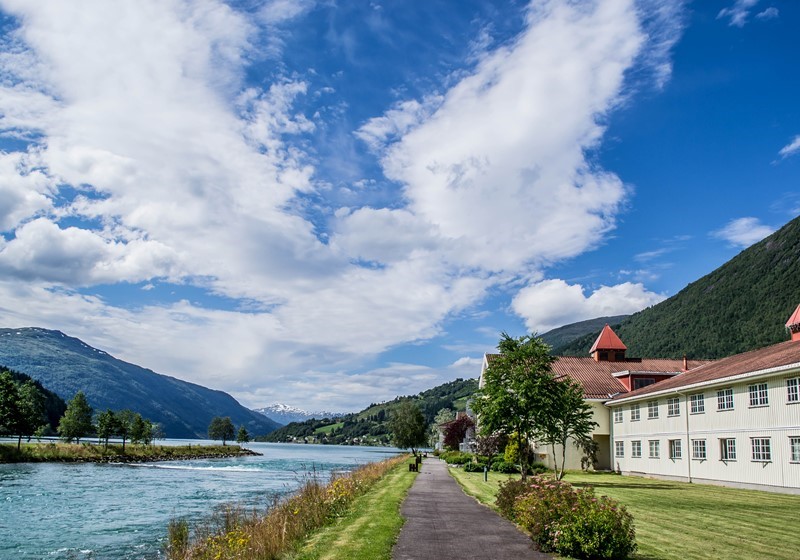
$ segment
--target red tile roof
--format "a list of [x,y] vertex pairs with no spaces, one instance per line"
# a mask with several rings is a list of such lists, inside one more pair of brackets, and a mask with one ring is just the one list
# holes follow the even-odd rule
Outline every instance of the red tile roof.
[[666,390],[676,389],[696,384],[707,382],[720,381],[733,376],[796,364],[800,365],[800,342],[790,340],[770,346],[721,359],[696,368],[664,381],[618,396],[615,400],[649,394]]
[[[614,362],[608,361],[597,361],[589,357],[570,357],[564,356],[557,358],[552,367],[553,371],[556,375],[565,375],[577,381],[583,387],[585,398],[605,399],[615,394],[628,392],[625,386],[612,374],[624,371],[656,373],[677,373],[683,371],[683,359],[646,359]],[[707,363],[706,361],[688,360],[688,368],[694,368]],[[655,385],[667,382],[663,381]]]
[[608,324],[606,324],[591,348],[589,353],[591,354],[598,350],[628,350],[625,345]]
[[[628,389],[612,374],[625,371],[656,373],[677,373],[683,371],[683,359],[638,359],[614,362],[606,361],[596,361],[590,357],[580,357],[558,356],[552,366],[553,371],[557,376],[565,375],[578,382],[583,388],[585,397],[591,399],[607,399],[612,395],[619,393],[625,393]],[[689,369],[698,367],[709,362],[696,360],[688,360]],[[487,363],[491,363],[498,354],[486,354]]]

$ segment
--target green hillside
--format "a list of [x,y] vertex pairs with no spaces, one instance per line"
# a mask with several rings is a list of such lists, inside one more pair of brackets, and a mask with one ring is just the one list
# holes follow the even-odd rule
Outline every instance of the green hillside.
[[90,404],[96,411],[130,409],[153,421],[161,424],[168,438],[206,438],[208,425],[214,416],[229,416],[237,426],[244,425],[251,434],[265,434],[279,426],[273,421],[240,405],[235,399],[226,393],[156,373],[148,369],[116,359],[104,351],[93,348],[80,340],[55,331],[38,328],[0,329],[0,363],[30,376],[67,401],[79,391],[84,392]]
[[596,336],[606,324],[613,325],[618,325],[630,315],[618,315],[592,319],[569,324],[552,330],[540,335],[541,339],[553,348],[556,348],[564,346],[579,338],[586,336]]
[[272,432],[260,440],[272,442],[303,441],[331,444],[359,444],[388,445],[392,439],[387,425],[392,412],[401,402],[410,400],[419,406],[429,424],[433,422],[435,416],[443,407],[461,411],[465,410],[466,402],[477,389],[477,379],[458,379],[422,392],[414,396],[402,396],[388,402],[377,404],[372,404],[360,412],[350,414],[334,419],[314,419],[303,422],[294,422]]
[[[624,320],[615,330],[629,349],[628,356],[678,358],[684,355],[697,359],[715,359],[788,340],[784,324],[800,302],[800,218],[796,218],[775,233],[744,251],[711,273],[689,285],[679,293],[659,304],[635,314]],[[562,355],[586,355],[598,333],[599,331],[553,349],[554,353]]]

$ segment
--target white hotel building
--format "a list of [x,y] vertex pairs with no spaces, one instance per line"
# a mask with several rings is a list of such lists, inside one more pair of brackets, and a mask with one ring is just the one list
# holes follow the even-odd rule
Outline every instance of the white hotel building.
[[604,404],[610,409],[610,423],[614,469],[620,473],[800,494],[800,305],[786,324],[792,334],[792,340],[709,363],[648,386],[618,395]]

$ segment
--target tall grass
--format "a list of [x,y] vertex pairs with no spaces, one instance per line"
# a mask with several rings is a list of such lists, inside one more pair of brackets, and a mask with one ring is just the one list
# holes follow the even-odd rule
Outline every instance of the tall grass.
[[16,444],[0,444],[0,463],[29,462],[75,462],[156,461],[217,457],[254,454],[253,452],[234,445],[220,446],[222,445],[167,446],[128,444],[123,451],[122,446],[118,444],[111,444],[106,447],[90,443],[74,443],[51,442],[47,443],[32,443],[22,444],[21,449],[17,451]]
[[276,501],[266,513],[260,513],[233,506],[226,507],[216,513],[209,522],[195,528],[193,538],[189,538],[189,528],[185,522],[173,521],[168,528],[168,538],[167,557],[171,560],[229,560],[247,558],[256,560],[273,560],[296,548],[307,535],[346,513],[355,498],[363,494],[397,464],[407,460],[408,456],[404,455],[377,463],[366,464],[349,473],[333,475],[329,484],[323,484],[316,476],[309,477],[291,497]]

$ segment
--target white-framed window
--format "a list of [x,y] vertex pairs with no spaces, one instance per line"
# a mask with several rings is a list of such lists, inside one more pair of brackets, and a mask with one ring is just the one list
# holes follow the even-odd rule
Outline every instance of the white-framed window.
[[624,441],[615,441],[615,457],[621,458],[624,457]]
[[640,409],[639,404],[634,404],[630,405],[630,417],[631,421],[636,421],[640,420]]
[[733,388],[728,388],[717,391],[718,410],[731,410],[734,408],[733,393]]
[[706,439],[692,439],[692,459],[705,460],[706,458]]
[[736,456],[736,442],[735,438],[721,438],[720,441],[720,459],[723,461],[735,461],[737,457]]
[[672,417],[676,416],[680,416],[680,399],[676,397],[677,398],[667,398],[667,410],[668,416]]
[[641,440],[632,440],[631,443],[631,458],[640,458],[642,455]]
[[682,459],[682,443],[680,439],[669,440],[669,447],[670,459]]
[[771,442],[770,438],[760,437],[751,438],[752,454],[752,461],[767,462],[771,461]]
[[749,391],[749,397],[750,407],[755,407],[768,406],[768,387],[767,383],[757,383],[759,384],[750,385],[748,389]]
[[623,411],[621,407],[619,408],[615,408],[613,412],[613,415],[614,423],[619,423],[623,422]]
[[660,456],[660,440],[649,440],[649,458],[654,458],[658,459]]
[[659,415],[658,412],[658,401],[648,401],[647,405],[648,407],[648,419],[657,419]]
[[690,409],[692,414],[701,414],[705,412],[704,405],[704,395],[705,394],[701,393],[690,395]]
[[786,380],[787,394],[787,403],[795,403],[800,402],[800,378],[791,378]]
[[800,463],[800,437],[793,436],[789,438],[790,442],[790,461],[794,463]]

